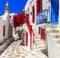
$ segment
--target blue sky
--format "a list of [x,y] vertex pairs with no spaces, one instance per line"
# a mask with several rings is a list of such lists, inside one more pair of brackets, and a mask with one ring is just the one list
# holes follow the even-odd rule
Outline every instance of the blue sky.
[[[17,14],[21,13],[24,8],[25,4],[26,4],[27,0],[8,0],[9,5],[9,9],[10,13],[19,13]],[[0,0],[0,15],[3,15],[5,11],[4,8],[5,10],[5,5],[7,0]]]

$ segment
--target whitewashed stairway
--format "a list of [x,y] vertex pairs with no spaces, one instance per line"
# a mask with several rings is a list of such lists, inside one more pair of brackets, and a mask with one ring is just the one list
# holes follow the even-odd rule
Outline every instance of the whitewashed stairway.
[[51,27],[53,28],[49,29],[47,29],[47,40],[48,50],[49,58],[60,58],[60,29],[56,28]]
[[45,44],[43,42],[40,38],[40,36],[38,26],[33,26],[33,30],[35,35],[33,38],[34,38],[34,43],[35,41],[33,49],[37,51],[40,51],[41,49],[45,49]]
[[36,26],[33,26],[34,35],[36,35],[32,38],[34,38],[34,42],[33,47],[32,54],[37,56],[37,58],[48,58],[44,53],[43,54],[41,50],[46,48],[45,47],[44,41],[41,40],[40,37],[38,26],[34,25]]

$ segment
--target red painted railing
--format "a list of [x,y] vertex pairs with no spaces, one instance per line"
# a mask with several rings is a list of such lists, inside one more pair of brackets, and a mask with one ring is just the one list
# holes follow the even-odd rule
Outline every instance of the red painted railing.
[[40,28],[40,32],[41,40],[44,40],[45,42],[46,37],[45,28],[43,29],[44,28]]
[[29,31],[30,35],[30,50],[32,50],[32,44],[33,40],[32,37],[33,31],[32,26],[29,21],[29,17],[27,15],[26,17],[26,21],[25,21]]

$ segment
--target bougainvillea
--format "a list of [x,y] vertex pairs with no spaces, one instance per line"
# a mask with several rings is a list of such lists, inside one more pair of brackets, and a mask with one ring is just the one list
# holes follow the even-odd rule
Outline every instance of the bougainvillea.
[[24,12],[22,14],[14,15],[13,18],[13,25],[16,29],[16,27],[21,25],[25,23],[25,19]]

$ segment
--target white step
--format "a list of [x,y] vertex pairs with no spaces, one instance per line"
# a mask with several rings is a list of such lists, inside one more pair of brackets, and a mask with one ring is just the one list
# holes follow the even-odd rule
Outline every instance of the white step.
[[40,37],[40,35],[36,34],[38,35],[33,36],[36,37]]
[[56,34],[48,33],[50,37],[51,36],[54,38],[60,38],[60,34]]
[[36,29],[33,29],[34,32],[38,32],[40,30]]
[[39,32],[34,32],[35,35],[39,35]]
[[41,35],[39,33],[35,33],[35,37],[36,35],[37,37]]
[[38,26],[36,25],[32,25],[33,28],[38,28]]
[[49,33],[60,33],[60,30],[56,29],[47,29],[46,31]]
[[37,30],[38,32],[38,28],[36,27],[34,27],[33,30]]
[[57,39],[56,44],[59,44],[60,46],[60,40],[58,40]]
[[34,39],[39,39],[40,41],[40,37],[34,37]]
[[33,40],[37,43],[40,43],[40,40],[35,40],[37,39]]
[[53,39],[57,41],[58,40],[59,42],[60,38],[55,38]]
[[35,35],[36,33],[36,35],[40,33],[38,32],[34,32]]
[[54,36],[55,35],[59,36],[58,35],[60,36],[60,33],[49,33],[49,34]]
[[60,30],[51,30],[53,31],[49,31],[52,33],[60,33]]
[[40,39],[40,37],[34,37],[34,39]]
[[44,43],[40,40],[41,41],[35,42],[38,44],[42,44]]

